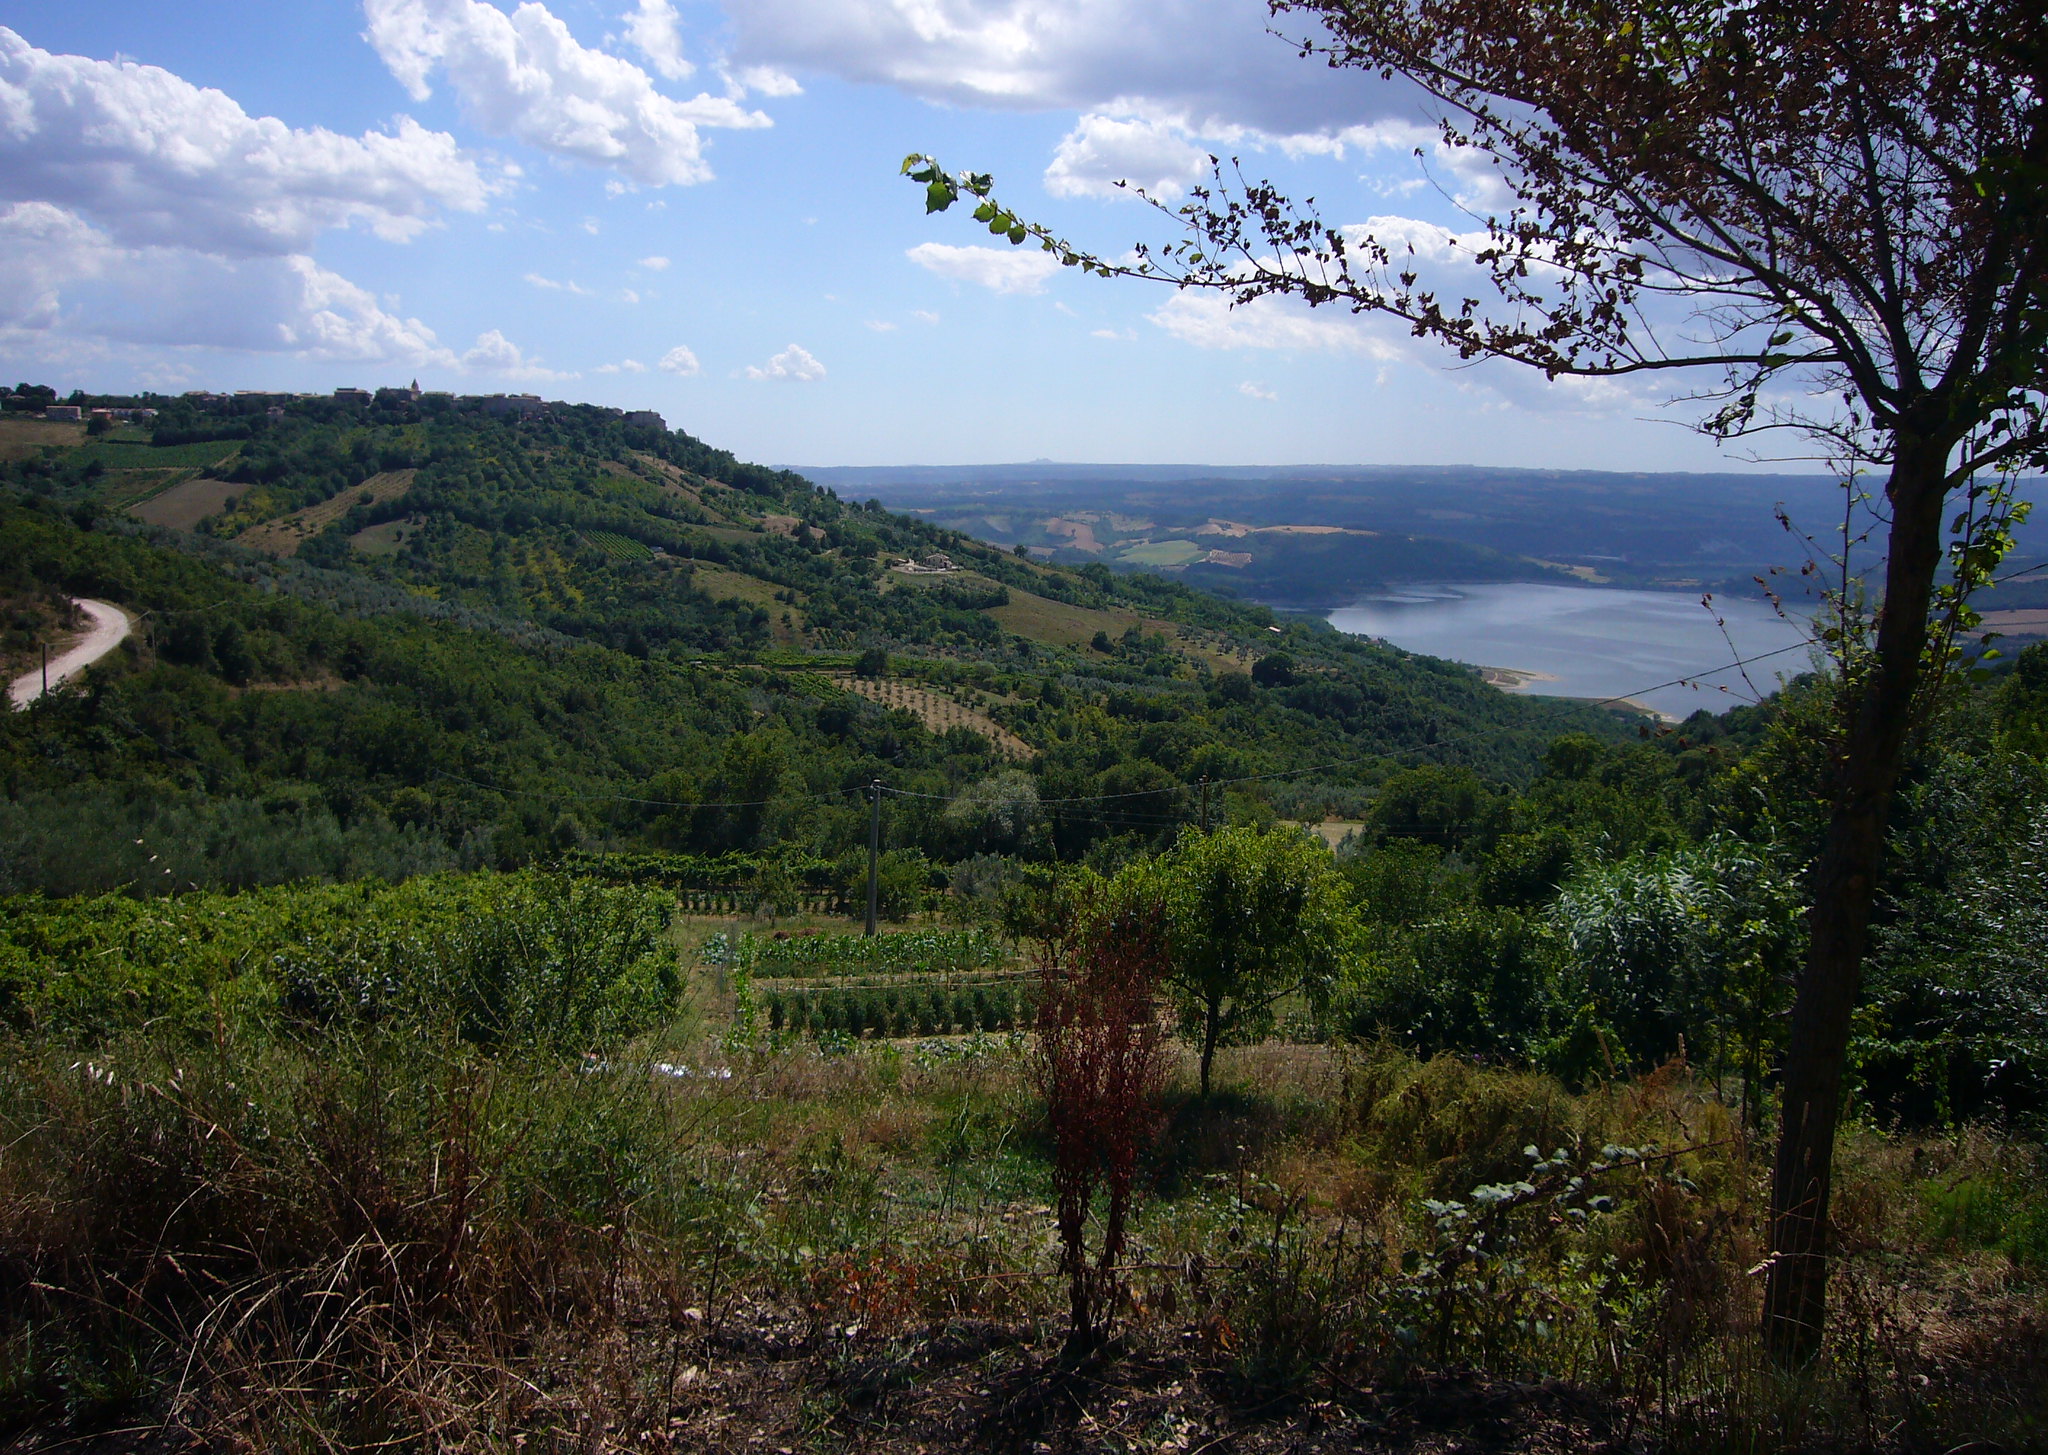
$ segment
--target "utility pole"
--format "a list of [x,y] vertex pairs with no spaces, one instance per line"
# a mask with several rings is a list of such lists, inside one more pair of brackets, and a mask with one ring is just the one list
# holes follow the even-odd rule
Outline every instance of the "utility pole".
[[42,695],[46,697],[49,691],[48,662],[48,648],[47,643],[40,644],[41,652],[41,683]]
[[865,936],[873,937],[877,931],[878,887],[878,867],[881,815],[882,783],[876,778],[870,785],[872,799],[869,844]]
[[1204,834],[1208,833],[1210,825],[1209,810],[1209,776],[1205,774],[1200,777],[1200,824],[1201,830]]

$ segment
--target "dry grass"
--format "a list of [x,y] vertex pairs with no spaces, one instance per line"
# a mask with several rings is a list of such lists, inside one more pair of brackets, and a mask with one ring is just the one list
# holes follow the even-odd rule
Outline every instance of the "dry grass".
[[51,421],[11,413],[0,417],[0,462],[33,458],[46,448],[69,448],[81,445],[86,441],[86,427],[83,422]]
[[280,557],[294,555],[303,542],[317,535],[367,498],[378,504],[401,497],[410,491],[417,471],[411,468],[379,473],[319,504],[252,526],[238,535],[236,543]]
[[[1572,1097],[1544,1078],[1371,1050],[1271,1044],[1228,1051],[1212,1103],[1175,1088],[1147,1179],[1116,1341],[1086,1366],[1063,1365],[1038,1110],[1014,1056],[964,1062],[871,1044],[850,1055],[736,1054],[659,1034],[607,1058],[608,1070],[484,1056],[405,1035],[336,1042],[242,1039],[225,1024],[213,1046],[14,1050],[0,1081],[0,1422],[20,1450],[50,1449],[100,1428],[135,1428],[221,1449],[866,1450],[1239,1451],[1948,1450],[1973,1437],[2029,1449],[2048,1415],[2048,1339],[2038,1283],[1928,1212],[1927,1183],[2018,1178],[2034,1166],[2027,1149],[1980,1132],[1932,1143],[1856,1132],[1844,1150],[1844,1260],[1829,1362],[1803,1382],[1771,1375],[1754,1356],[1756,1170],[1721,1107],[1679,1068]],[[1611,1140],[1650,1154],[1597,1177],[1617,1205],[1579,1228],[1540,1198],[1501,1215],[1499,1255],[1449,1281],[1435,1273],[1446,1246],[1421,1196],[1468,1200],[1474,1180],[1526,1174],[1525,1139],[1593,1150]],[[1428,1347],[1436,1319],[1455,1339],[1448,1360]]]
[[181,531],[191,531],[203,520],[222,511],[230,499],[237,497],[248,488],[231,482],[204,476],[190,479],[127,507],[128,513],[150,524]]

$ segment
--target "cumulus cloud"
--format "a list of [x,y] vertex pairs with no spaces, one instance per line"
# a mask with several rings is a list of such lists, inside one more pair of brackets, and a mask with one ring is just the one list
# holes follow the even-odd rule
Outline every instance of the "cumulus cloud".
[[0,26],[0,202],[47,201],[85,218],[125,247],[176,246],[232,257],[303,253],[320,232],[360,225],[388,239],[411,239],[444,210],[479,210],[494,187],[451,138],[402,117],[392,130],[352,138],[325,129],[297,130],[273,117],[251,117],[228,95],[192,84],[158,67],[52,54]]
[[683,53],[679,16],[671,0],[638,0],[637,8],[625,17],[627,38],[666,79],[676,80],[688,77],[695,69]]
[[1414,91],[1361,72],[1337,72],[1300,58],[1291,37],[1321,33],[1311,20],[1293,14],[1278,22],[1278,37],[1265,6],[1238,0],[770,0],[731,6],[735,63],[812,69],[859,82],[886,84],[927,100],[1019,110],[1104,110],[1185,115],[1195,127],[1250,126],[1273,135],[1326,132],[1414,109]]
[[739,69],[731,78],[742,89],[773,98],[785,98],[803,94],[803,88],[794,77],[772,66],[752,66]]
[[545,367],[537,357],[529,357],[499,330],[492,329],[478,336],[474,346],[462,355],[461,362],[464,367],[478,372],[501,375],[510,379],[539,381],[575,378],[576,374],[558,372]]
[[1362,353],[1385,362],[1403,356],[1379,322],[1348,313],[1313,310],[1287,299],[1267,297],[1233,308],[1228,299],[1214,293],[1176,293],[1154,313],[1147,315],[1148,320],[1183,342],[1210,349],[1314,350]]
[[453,364],[454,358],[423,322],[388,311],[371,293],[301,254],[235,258],[164,246],[129,247],[76,213],[45,201],[0,206],[0,255],[10,259],[9,287],[0,291],[0,335],[45,346],[61,338],[141,345],[242,350],[336,360],[385,361],[415,365]]
[[511,138],[566,159],[615,171],[630,182],[650,186],[700,183],[712,177],[699,132],[701,127],[765,127],[772,124],[766,114],[744,108],[731,98],[701,94],[685,102],[661,94],[646,71],[624,59],[582,46],[547,6],[528,0],[509,15],[482,0],[365,0],[369,39],[393,75],[418,99],[427,99],[436,73],[443,74],[475,126],[496,136]]
[[594,372],[600,375],[614,375],[622,373],[646,373],[647,366],[640,362],[629,358],[615,363],[609,363],[595,367]]
[[1162,198],[1174,198],[1209,171],[1211,152],[1195,143],[1179,128],[1166,120],[1088,113],[1061,142],[1045,174],[1046,188],[1056,196],[1114,196],[1123,181]]
[[657,255],[643,258],[639,260],[637,266],[647,271],[665,271],[670,265],[670,258]]
[[937,325],[940,321],[940,315],[932,311],[922,309],[912,310],[912,316],[927,325]]
[[535,272],[530,272],[524,275],[524,281],[530,285],[544,290],[565,292],[579,296],[589,296],[591,291],[572,281],[561,281],[550,279]]
[[868,329],[880,333],[894,332],[899,326],[894,322],[885,320],[867,320],[865,325]]
[[662,371],[682,376],[693,376],[700,373],[699,361],[693,352],[688,347],[679,345],[668,351],[660,360],[657,367]]
[[800,345],[794,343],[772,357],[765,366],[747,366],[742,372],[742,378],[759,381],[811,382],[825,377],[826,369],[819,361]]
[[927,242],[906,250],[908,259],[939,276],[988,288],[999,293],[1037,294],[1043,292],[1046,279],[1062,267],[1053,255],[1034,249],[1028,251],[1012,247],[956,246]]
[[1239,392],[1247,397],[1264,401],[1276,401],[1278,396],[1274,391],[1254,381],[1248,380],[1239,383]]

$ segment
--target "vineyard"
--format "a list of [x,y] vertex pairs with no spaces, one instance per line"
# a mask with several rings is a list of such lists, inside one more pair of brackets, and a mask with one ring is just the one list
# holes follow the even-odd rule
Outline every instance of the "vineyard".
[[617,533],[603,530],[586,529],[582,533],[585,539],[600,550],[607,558],[616,561],[644,561],[653,559],[653,551],[643,543]]
[[1015,1030],[1028,1023],[1034,1007],[1035,977],[1008,946],[983,930],[918,931],[869,937],[852,934],[818,934],[770,940],[746,933],[735,942],[716,937],[708,956],[744,974],[748,993],[756,998],[771,1031],[802,1036],[883,1039]]

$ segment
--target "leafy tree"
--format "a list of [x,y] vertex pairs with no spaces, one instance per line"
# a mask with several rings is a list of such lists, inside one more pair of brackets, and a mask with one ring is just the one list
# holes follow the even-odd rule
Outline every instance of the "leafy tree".
[[1271,1028],[1275,1006],[1289,995],[1304,994],[1317,1004],[1328,1000],[1358,930],[1333,858],[1321,843],[1297,832],[1234,827],[1207,834],[1189,832],[1161,858],[1128,866],[1112,883],[1105,902],[1121,914],[1133,903],[1161,905],[1174,955],[1167,987],[1185,1037],[1200,1048],[1201,1093],[1208,1097],[1216,1048],[1258,1038]]
[[2017,0],[1901,6],[1883,0],[1594,3],[1563,8],[1546,0],[1275,0],[1275,9],[1315,16],[1330,37],[1302,45],[1332,65],[1406,78],[1436,102],[1445,145],[1489,153],[1516,200],[1471,250],[1326,224],[1267,184],[1214,183],[1171,212],[1185,238],[1116,263],[1073,247],[995,202],[987,175],[951,176],[926,156],[904,162],[935,212],[970,194],[977,222],[1091,272],[1216,290],[1240,303],[1275,294],[1395,317],[1467,358],[1509,359],[1555,376],[1621,377],[1687,371],[1717,438],[1793,429],[1853,474],[1882,472],[1883,605],[1869,622],[1844,598],[1828,631],[1840,674],[1825,831],[1810,874],[1810,939],[1790,1024],[1765,1307],[1766,1342],[1779,1362],[1802,1365],[1817,1353],[1824,1324],[1833,1146],[1886,826],[1909,743],[1971,617],[1967,592],[1990,577],[2010,539],[2012,471],[2048,460],[2048,63],[2036,5]]

